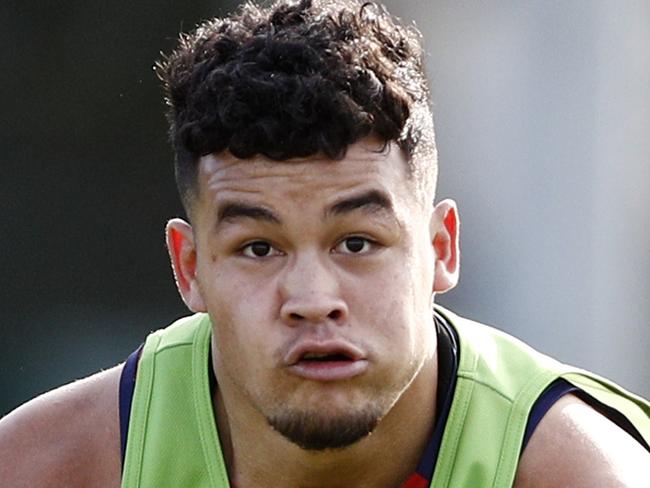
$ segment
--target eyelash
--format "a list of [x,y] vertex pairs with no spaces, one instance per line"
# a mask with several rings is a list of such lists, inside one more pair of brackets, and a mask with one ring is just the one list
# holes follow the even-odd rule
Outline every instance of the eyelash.
[[[351,239],[357,239],[362,241],[362,249],[356,252],[347,249],[341,254],[360,255],[365,255],[377,246],[377,242],[373,240],[363,236],[356,235],[352,235],[346,237],[340,241],[335,247],[335,249],[343,245],[347,242],[349,246],[349,244]],[[365,249],[367,245],[368,249]]]
[[[240,249],[240,253],[244,256],[253,259],[261,259],[274,256],[284,254],[278,250],[271,244],[267,241],[263,240],[256,240],[246,244]],[[269,251],[275,251],[275,253],[260,256],[256,255],[252,252],[253,246],[257,244],[261,244],[269,247]],[[247,250],[250,250],[250,254],[247,253]]]
[[[264,240],[256,240],[248,243],[241,247],[239,252],[245,257],[253,259],[262,259],[284,254],[283,252],[277,249],[270,243]],[[342,239],[334,246],[334,250],[347,243],[349,245],[352,239],[361,240],[362,248],[356,252],[349,249],[341,250],[339,254],[354,255],[365,255],[374,249],[379,244],[375,241],[366,237],[358,235],[350,235]],[[268,247],[267,252],[270,254],[258,255],[253,252],[253,246],[262,245]]]

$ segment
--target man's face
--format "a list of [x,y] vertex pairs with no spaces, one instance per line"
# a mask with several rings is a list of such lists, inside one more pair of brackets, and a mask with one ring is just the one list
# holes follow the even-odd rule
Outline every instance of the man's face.
[[221,396],[235,408],[251,408],[260,413],[277,431],[304,448],[317,449],[347,446],[363,437],[391,410],[436,348],[431,313],[435,254],[430,222],[434,217],[433,206],[419,203],[407,174],[405,158],[395,145],[380,153],[376,142],[365,140],[350,147],[342,161],[313,158],[274,163],[259,157],[244,161],[225,154],[203,157],[199,164],[199,193],[193,214],[193,246],[195,250],[195,285],[200,296],[194,308],[207,310],[213,322],[213,358]]

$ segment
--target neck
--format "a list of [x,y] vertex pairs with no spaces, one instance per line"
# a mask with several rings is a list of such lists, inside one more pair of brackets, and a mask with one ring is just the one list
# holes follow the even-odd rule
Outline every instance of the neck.
[[231,402],[217,391],[213,399],[220,440],[231,483],[239,488],[283,486],[289,488],[342,488],[385,487],[398,488],[415,470],[432,432],[436,419],[437,355],[435,354],[426,360],[417,375],[395,404],[379,423],[372,434],[346,448],[320,451],[307,451],[290,442],[272,429],[260,413],[249,406],[241,407],[242,402]]

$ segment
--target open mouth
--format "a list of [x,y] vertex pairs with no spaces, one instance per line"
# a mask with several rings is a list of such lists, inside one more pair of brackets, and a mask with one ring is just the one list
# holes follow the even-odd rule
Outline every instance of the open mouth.
[[367,360],[362,359],[356,360],[341,354],[312,355],[306,354],[299,361],[289,368],[291,373],[306,380],[321,382],[331,382],[349,380],[356,376],[363,374],[366,370],[368,366]]
[[305,339],[296,344],[286,355],[284,362],[290,373],[306,380],[321,382],[333,382],[347,380],[364,373],[368,368],[369,363],[363,350],[344,340],[315,340]]
[[300,357],[300,362],[331,362],[354,361],[351,357],[341,353],[319,353],[309,352]]

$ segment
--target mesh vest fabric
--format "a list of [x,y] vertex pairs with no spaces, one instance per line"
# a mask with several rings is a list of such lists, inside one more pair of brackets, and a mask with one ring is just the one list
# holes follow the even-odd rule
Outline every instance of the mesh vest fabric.
[[[444,316],[457,332],[460,342],[460,358],[455,391],[430,488],[457,487],[510,487],[513,483],[519,459],[521,444],[529,413],[536,400],[549,384],[561,377],[581,388],[602,403],[621,412],[650,443],[650,404],[610,382],[590,373],[558,362],[537,352],[514,338],[487,326],[461,318],[437,306],[436,311]],[[229,488],[229,484],[213,413],[209,369],[211,322],[204,313],[179,320],[165,329],[152,333],[145,342],[138,370],[131,414],[122,484],[122,488],[151,488],[192,487]]]

